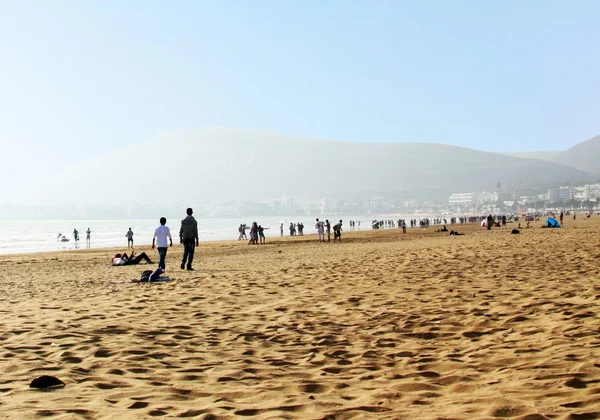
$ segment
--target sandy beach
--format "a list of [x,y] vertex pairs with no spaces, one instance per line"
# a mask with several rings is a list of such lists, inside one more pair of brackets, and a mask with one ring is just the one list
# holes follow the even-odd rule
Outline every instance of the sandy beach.
[[[119,249],[0,256],[1,345],[0,418],[21,419],[35,417],[109,419],[121,418],[280,419],[471,419],[475,418],[554,419],[600,419],[600,287],[598,279],[600,216],[567,222],[565,229],[524,228],[519,236],[509,234],[515,224],[487,232],[476,224],[455,227],[465,236],[455,237],[422,229],[345,232],[342,243],[317,243],[315,235],[292,238],[269,238],[265,246],[250,246],[236,241],[200,244],[192,273],[178,269],[182,248],[179,244],[168,250],[167,269],[171,282],[155,284],[132,283],[147,266],[110,267],[110,259]],[[45,373],[65,381],[66,387],[44,392],[28,388],[32,379]],[[156,260],[156,250],[137,248]]]

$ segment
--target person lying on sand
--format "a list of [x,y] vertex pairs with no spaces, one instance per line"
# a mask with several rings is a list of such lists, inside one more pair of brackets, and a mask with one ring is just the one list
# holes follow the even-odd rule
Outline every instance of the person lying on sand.
[[457,231],[451,230],[449,235],[452,236],[462,236],[465,235],[457,232]]
[[150,264],[153,263],[144,251],[139,255],[135,257],[135,252],[133,249],[129,257],[126,253],[120,254],[116,254],[112,259],[111,265],[115,266],[132,265],[137,265],[143,260]]
[[437,230],[434,232],[448,232],[448,230],[445,224],[443,227],[443,228]]

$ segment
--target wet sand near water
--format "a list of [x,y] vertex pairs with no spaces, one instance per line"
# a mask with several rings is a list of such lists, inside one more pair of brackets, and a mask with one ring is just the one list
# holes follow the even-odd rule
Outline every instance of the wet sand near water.
[[[179,270],[182,247],[178,245],[168,250],[167,273],[173,281],[159,284],[132,284],[148,266],[111,267],[107,264],[118,249],[0,256],[0,346],[0,418],[70,418],[331,419],[585,419],[600,418],[600,285],[598,279],[600,216],[567,222],[565,229],[523,229],[520,235],[509,235],[515,224],[487,232],[476,224],[455,227],[466,236],[454,237],[428,229],[410,229],[405,236],[398,230],[344,232],[343,243],[317,243],[315,235],[292,238],[269,238],[266,246],[250,246],[238,241],[200,244],[193,272]],[[45,392],[27,388],[32,379],[45,373],[65,381],[66,387]],[[141,247],[152,259],[157,260],[156,251]]]

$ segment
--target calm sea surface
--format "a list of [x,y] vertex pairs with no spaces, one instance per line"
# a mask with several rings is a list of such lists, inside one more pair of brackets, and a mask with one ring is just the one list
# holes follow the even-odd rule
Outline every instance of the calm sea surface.
[[[43,252],[65,250],[86,249],[86,231],[89,227],[91,231],[91,242],[88,248],[127,247],[126,233],[131,226],[134,233],[134,245],[151,245],[154,231],[158,224],[158,220],[28,220],[24,221],[8,220],[0,220],[0,254]],[[243,220],[235,219],[197,219],[198,223],[200,241],[233,240],[238,239],[238,227],[242,223],[249,225],[255,220],[260,225],[271,228],[265,231],[266,237],[280,236],[280,223],[284,222],[284,235],[289,236],[289,222],[301,222],[305,225],[304,234],[316,233],[314,217],[298,217],[293,219],[273,218],[259,218]],[[344,230],[350,231],[348,223],[351,220],[360,221],[362,230],[371,228],[371,218],[355,218],[344,216]],[[171,220],[166,223],[170,227],[174,243],[178,243],[178,236],[180,220]],[[59,242],[56,236],[60,233],[69,238],[70,242]],[[78,229],[80,239],[78,243],[73,240],[73,229]],[[330,220],[332,226],[336,223]]]

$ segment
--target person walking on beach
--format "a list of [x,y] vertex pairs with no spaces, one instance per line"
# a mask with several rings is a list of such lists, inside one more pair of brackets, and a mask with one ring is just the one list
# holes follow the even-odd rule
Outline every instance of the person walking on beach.
[[195,248],[199,245],[197,222],[193,216],[192,217],[193,212],[192,208],[187,208],[186,212],[187,216],[181,221],[181,225],[179,233],[180,239],[180,243],[184,245],[184,251],[181,265],[181,269],[186,268],[191,271],[194,270],[192,266]]
[[131,228],[131,226],[125,236],[127,237],[128,243],[128,248],[133,248],[133,236],[134,234]]
[[561,210],[559,217],[561,227],[564,227],[563,224],[564,213]]
[[248,245],[253,244],[258,244],[258,226],[256,222],[253,222],[253,223],[250,229],[250,239],[248,243]]
[[73,232],[73,235],[75,242],[78,242],[79,238],[78,232],[76,228],[75,228]]
[[284,227],[282,222],[280,225],[280,236],[283,237],[284,231]]
[[90,245],[91,241],[91,231],[89,227],[88,227],[86,231],[86,244],[89,245]]
[[319,221],[318,217],[316,220],[315,228],[317,229],[318,234],[318,238],[319,242],[324,242],[324,225],[322,221]]
[[269,229],[269,227],[264,228],[260,225],[258,225],[258,229],[257,227],[260,243],[261,244],[265,244],[266,241],[264,231],[265,230]]
[[325,226],[327,234],[327,241],[330,242],[331,225],[328,219],[326,219]]
[[340,220],[338,224],[337,224],[333,227],[334,231],[334,243],[338,238],[341,243],[342,222],[342,220]]
[[160,221],[160,226],[156,228],[154,234],[152,244],[152,249],[154,249],[156,244],[159,255],[159,262],[157,266],[165,270],[166,266],[165,262],[167,251],[167,237],[169,240],[169,246],[173,246],[170,230],[166,225],[166,218],[161,216]]

